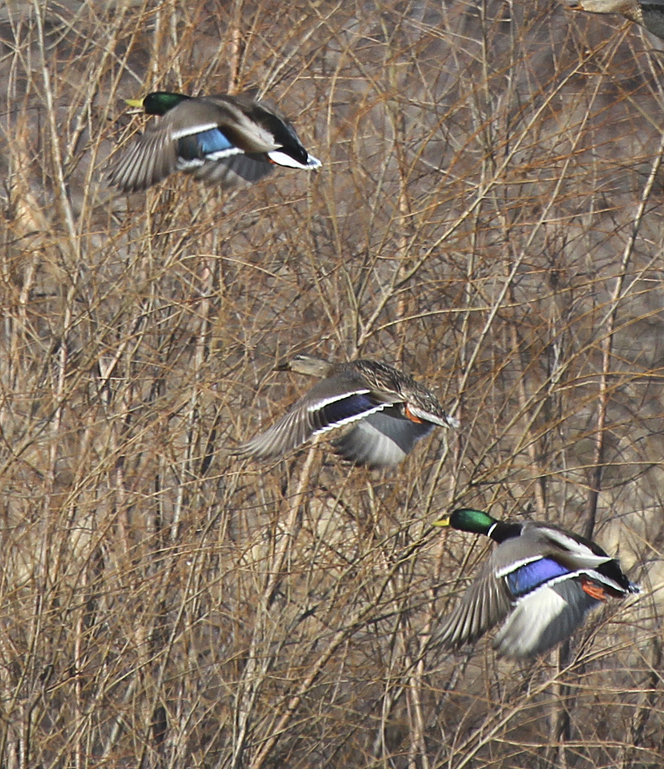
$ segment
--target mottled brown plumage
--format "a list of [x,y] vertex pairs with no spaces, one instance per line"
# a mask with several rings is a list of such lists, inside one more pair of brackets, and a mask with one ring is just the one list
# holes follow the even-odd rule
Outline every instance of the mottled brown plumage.
[[354,422],[353,428],[334,443],[335,450],[346,459],[360,465],[383,467],[398,463],[411,451],[418,440],[431,432],[435,425],[457,427],[457,420],[447,415],[434,395],[411,376],[383,363],[365,359],[335,364],[308,356],[300,355],[281,365],[281,369],[322,377],[318,383],[269,429],[239,447],[236,453],[249,455],[259,459],[274,459],[295,448],[319,433]]

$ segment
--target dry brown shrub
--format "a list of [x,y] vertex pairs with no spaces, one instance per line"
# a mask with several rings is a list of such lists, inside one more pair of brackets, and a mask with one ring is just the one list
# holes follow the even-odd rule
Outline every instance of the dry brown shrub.
[[[660,42],[612,18],[576,16],[550,3],[348,2],[21,2],[0,7],[3,218],[0,416],[2,499],[0,767],[450,767],[659,767],[663,761],[660,618],[663,430],[662,156],[664,112]],[[495,515],[542,517],[597,536],[648,589],[636,604],[595,614],[560,665],[556,654],[522,667],[497,660],[484,641],[472,655],[442,655],[429,648],[438,617],[456,598],[485,549],[474,537],[431,531],[431,520],[457,503],[491,508]],[[437,432],[396,470],[380,473],[346,467],[323,442],[270,467],[235,460],[227,451],[281,412],[309,383],[271,371],[278,358],[303,349],[341,359],[361,354],[401,364],[435,389],[463,421],[457,434]],[[143,119],[126,117],[121,100],[159,88],[200,92],[255,89],[281,106],[325,167],[315,176],[285,170],[233,196],[176,176],[147,193],[124,198],[104,184],[103,165],[117,145],[130,141]]]

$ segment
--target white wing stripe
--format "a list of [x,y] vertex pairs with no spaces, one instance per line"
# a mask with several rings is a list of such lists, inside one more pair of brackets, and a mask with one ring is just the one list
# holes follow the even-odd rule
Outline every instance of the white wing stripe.
[[171,132],[171,139],[174,140],[204,132],[210,130],[218,128],[218,125],[215,121],[208,124],[198,124],[181,128]]
[[312,436],[338,428],[356,421],[364,419],[369,415],[383,409],[385,405],[379,405],[371,409],[364,411],[361,413],[344,419],[316,430],[312,434]]
[[512,562],[501,569],[495,572],[495,577],[498,579],[512,573],[522,567],[531,563],[544,559],[543,555],[533,555],[533,556]]
[[[324,398],[318,398],[306,407],[308,412],[314,412],[319,410],[330,404],[343,400],[354,395],[358,395],[367,394],[371,392],[369,389],[358,389],[350,391],[346,391]],[[364,414],[373,413],[373,411],[383,409],[387,404],[381,404],[376,408],[371,411],[364,412]]]
[[205,161],[218,160],[240,154],[245,154],[242,150],[236,147],[232,147],[227,149],[218,151],[211,153],[205,154]]

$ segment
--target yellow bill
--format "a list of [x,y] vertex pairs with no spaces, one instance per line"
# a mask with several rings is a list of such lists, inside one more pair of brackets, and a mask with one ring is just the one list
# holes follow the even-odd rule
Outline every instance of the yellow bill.
[[450,524],[450,515],[447,515],[442,518],[432,523],[433,526],[444,527],[449,526]]

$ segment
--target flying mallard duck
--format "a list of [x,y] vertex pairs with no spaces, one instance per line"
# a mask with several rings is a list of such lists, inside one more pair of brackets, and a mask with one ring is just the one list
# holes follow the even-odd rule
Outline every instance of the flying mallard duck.
[[523,658],[545,652],[570,636],[584,621],[586,613],[610,597],[623,598],[630,593],[638,593],[641,589],[626,577],[618,562],[593,542],[551,524],[528,521],[522,523],[498,521],[485,512],[472,509],[459,509],[433,524],[488,536],[499,544],[479,570],[457,607],[443,619],[436,640],[443,646],[452,648],[477,641],[489,628],[504,622],[493,643],[500,654],[514,658]]
[[308,153],[301,143],[292,125],[275,111],[245,95],[225,95],[193,97],[167,92],[154,92],[139,100],[127,100],[129,106],[142,107],[147,114],[161,116],[161,120],[146,131],[130,149],[111,165],[108,181],[126,193],[143,190],[159,182],[175,171],[184,171],[209,184],[219,184],[226,187],[254,182],[270,172],[275,164],[309,170],[320,167],[320,161]]
[[277,366],[277,370],[288,370],[323,378],[280,419],[270,428],[239,447],[235,453],[247,454],[259,459],[276,458],[297,447],[319,433],[354,422],[358,422],[349,432],[334,442],[336,452],[353,463],[374,468],[393,465],[401,461],[413,448],[417,441],[430,433],[435,426],[458,427],[459,421],[447,415],[433,394],[410,376],[388,365],[370,360],[359,360],[336,364],[306,355],[299,355]]
[[664,40],[664,5],[661,0],[657,2],[639,2],[639,0],[562,0],[569,9],[604,14],[614,13],[620,14],[631,21],[643,26],[650,32]]

